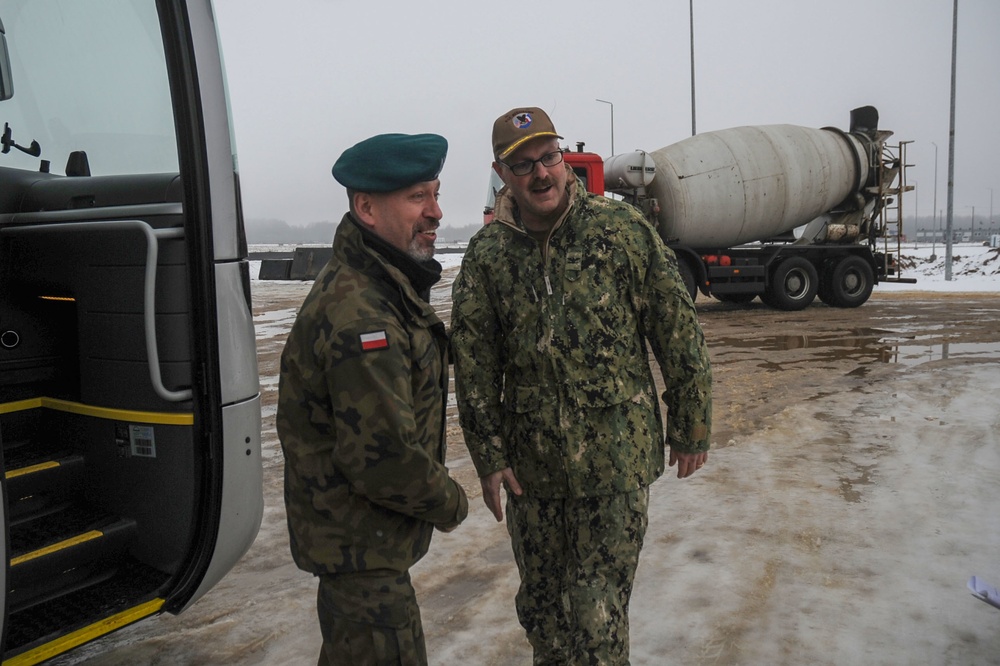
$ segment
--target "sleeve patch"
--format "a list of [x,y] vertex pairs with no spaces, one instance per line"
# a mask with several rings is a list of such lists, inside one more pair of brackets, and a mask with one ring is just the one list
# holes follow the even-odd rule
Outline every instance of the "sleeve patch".
[[380,330],[360,334],[359,337],[362,351],[373,351],[387,349],[389,345],[386,332],[385,330]]

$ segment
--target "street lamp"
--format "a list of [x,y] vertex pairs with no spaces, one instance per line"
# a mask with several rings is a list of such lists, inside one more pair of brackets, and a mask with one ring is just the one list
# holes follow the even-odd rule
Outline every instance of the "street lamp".
[[600,99],[596,99],[594,100],[603,103],[609,104],[610,108],[611,118],[611,156],[615,155],[614,144],[614,106],[612,102]]
[[958,0],[954,0],[953,5],[951,64],[950,116],[949,129],[948,185],[946,232],[945,270],[945,280],[950,282],[952,278],[952,261],[953,257],[952,246],[954,191],[955,120],[956,116],[956,88]]
[[689,0],[690,37],[690,51],[691,79],[691,112],[692,136],[696,136],[696,114],[695,91],[695,61],[694,38],[693,5],[693,0]]
[[934,202],[934,208],[932,212],[932,249],[931,262],[936,261],[936,245],[937,223],[937,201],[938,179],[938,147],[936,143],[931,142],[935,149],[934,190],[933,196]]

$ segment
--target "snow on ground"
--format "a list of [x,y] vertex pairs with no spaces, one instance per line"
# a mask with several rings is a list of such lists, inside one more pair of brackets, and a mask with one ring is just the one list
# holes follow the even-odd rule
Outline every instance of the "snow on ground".
[[882,291],[919,291],[942,292],[950,291],[973,292],[1000,292],[1000,248],[990,248],[981,244],[955,243],[952,249],[952,281],[945,281],[945,246],[941,244],[903,245],[900,262],[902,277],[912,277],[917,279],[917,284],[880,283],[875,289]]

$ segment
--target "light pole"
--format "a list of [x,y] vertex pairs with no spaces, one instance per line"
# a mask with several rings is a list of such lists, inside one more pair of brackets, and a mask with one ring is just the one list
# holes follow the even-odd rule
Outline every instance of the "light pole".
[[949,140],[948,193],[947,208],[945,269],[945,281],[952,281],[952,245],[954,190],[955,123],[956,111],[956,77],[958,0],[954,0],[953,12],[951,67],[950,115]]
[[691,110],[692,136],[695,136],[696,132],[695,76],[694,26],[693,19],[693,0],[689,0],[690,36],[691,85]]
[[611,120],[611,156],[615,155],[614,146],[614,106],[612,102],[600,99],[596,99],[595,101],[608,104],[610,106]]
[[987,188],[990,192],[990,206],[989,225],[992,230],[993,224],[993,187]]
[[935,149],[934,189],[933,198],[934,201],[932,215],[932,249],[931,262],[936,261],[936,244],[937,222],[937,200],[938,178],[938,147],[936,143],[931,142]]

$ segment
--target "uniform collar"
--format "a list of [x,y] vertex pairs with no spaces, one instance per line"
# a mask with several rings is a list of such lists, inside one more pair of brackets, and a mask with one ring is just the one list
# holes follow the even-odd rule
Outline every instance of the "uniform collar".
[[442,269],[441,264],[433,258],[424,262],[419,262],[404,252],[390,244],[367,228],[348,213],[344,216],[342,223],[349,221],[360,233],[362,242],[365,247],[374,253],[377,257],[403,274],[419,297],[425,301],[429,301],[430,288],[440,280]]

